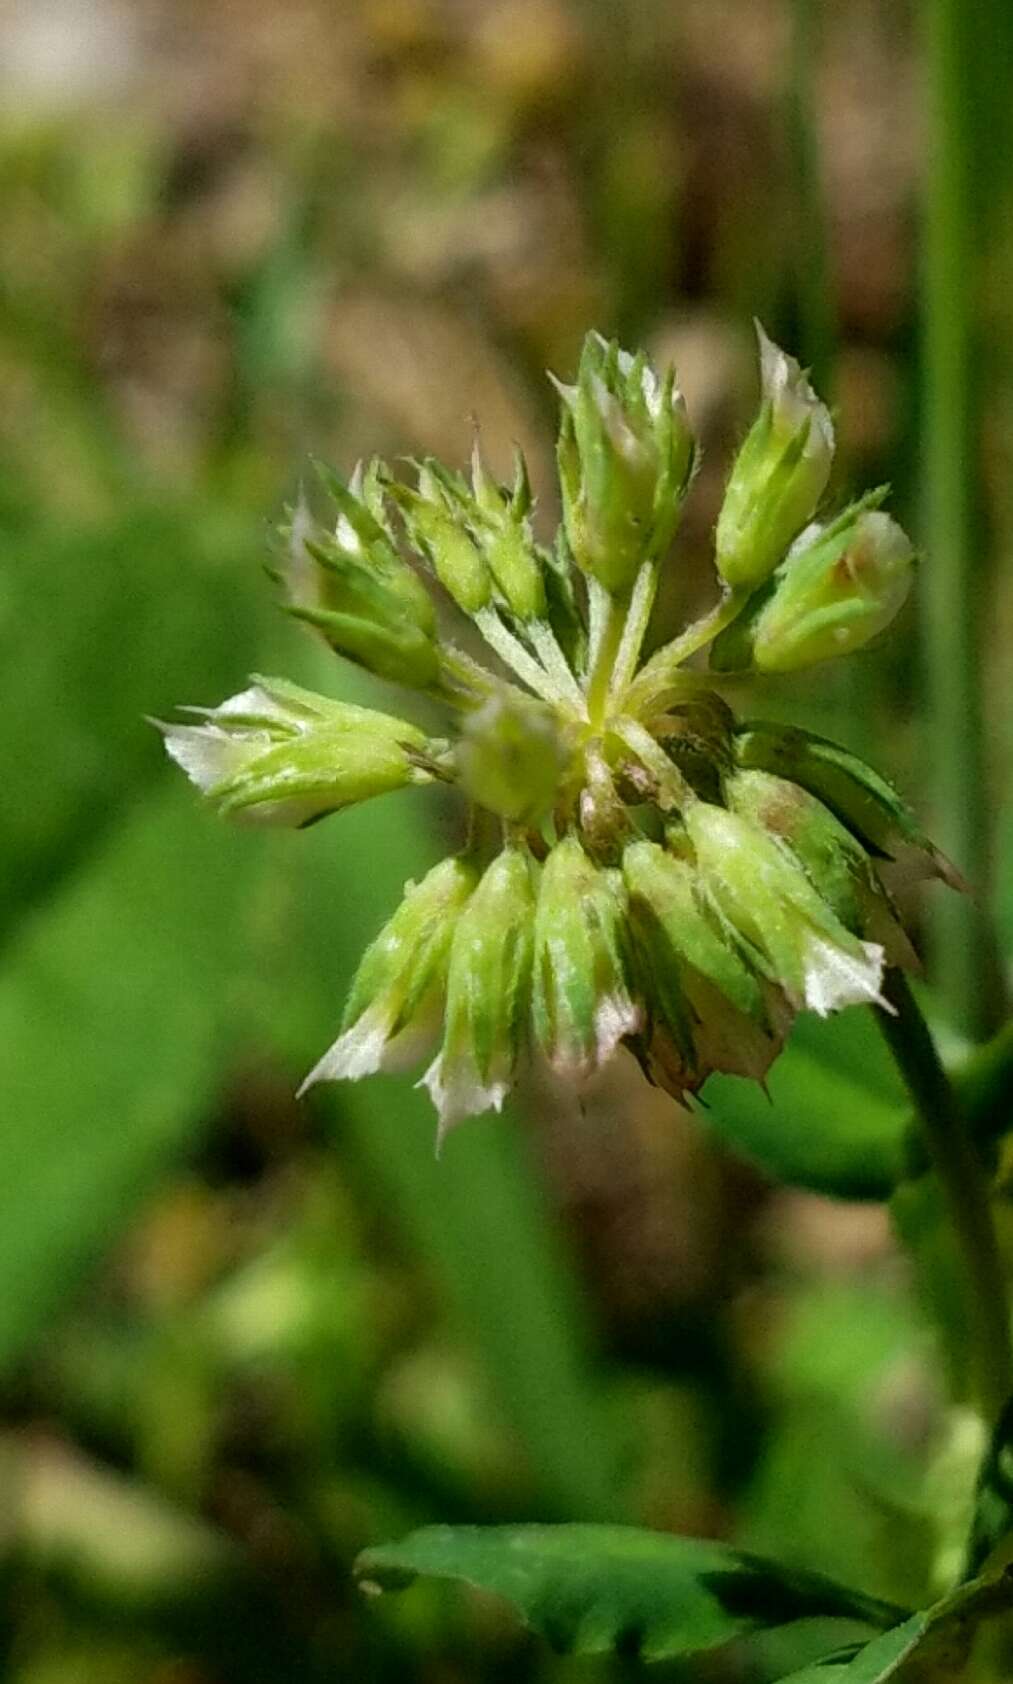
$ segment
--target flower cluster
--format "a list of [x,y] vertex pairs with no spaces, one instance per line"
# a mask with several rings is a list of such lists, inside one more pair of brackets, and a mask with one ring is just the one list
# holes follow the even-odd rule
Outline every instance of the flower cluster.
[[[875,492],[825,522],[816,518],[835,448],[831,418],[797,365],[760,332],[762,404],[732,466],[715,536],[720,595],[712,611],[643,661],[656,592],[691,481],[696,450],[676,378],[590,334],[574,385],[563,385],[558,457],[564,523],[550,548],[538,541],[524,460],[507,487],[491,476],[476,445],[469,477],[425,459],[407,485],[376,460],[344,482],[321,469],[328,520],[301,502],[285,523],[279,578],[291,612],[314,627],[342,657],[445,705],[449,735],[436,739],[400,717],[328,699],[264,677],[190,724],[163,725],[168,752],[224,815],[299,826],[384,791],[437,780],[458,786],[472,810],[469,846],[413,885],[359,964],[338,1038],[305,1081],[358,1077],[436,1053],[423,1078],[445,1128],[504,1101],[524,1055],[537,1050],[571,1082],[590,1076],[626,1043],[651,1078],[677,1096],[697,1089],[714,1069],[763,1078],[795,1012],[879,1001],[885,966],[915,963],[886,886],[894,864],[955,880],[889,785],[839,747],[799,730],[737,721],[720,694],[723,673],[792,671],[862,647],[891,621],[910,587],[914,552]],[[496,659],[486,666],[442,628],[457,607]],[[686,663],[710,644],[709,669]]]

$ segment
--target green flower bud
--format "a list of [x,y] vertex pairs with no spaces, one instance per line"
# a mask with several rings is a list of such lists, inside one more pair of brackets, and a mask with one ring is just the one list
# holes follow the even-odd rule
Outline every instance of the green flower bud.
[[515,691],[497,694],[466,719],[455,756],[464,788],[474,802],[506,819],[535,827],[553,809],[571,754],[556,711],[544,703]]
[[535,901],[530,857],[524,847],[510,846],[488,867],[456,924],[450,955],[444,1037],[441,1051],[423,1079],[439,1114],[439,1139],[457,1122],[491,1108],[500,1110],[511,1085],[523,1031],[530,990]]
[[344,807],[406,785],[431,781],[424,762],[433,746],[416,727],[388,715],[333,701],[280,680],[259,679],[248,689],[212,709],[195,709],[205,719],[201,725],[160,724],[168,753],[223,815],[253,822],[301,827]]
[[820,800],[877,860],[891,863],[896,869],[891,875],[911,882],[937,876],[955,889],[967,890],[963,877],[921,830],[912,812],[888,782],[864,762],[843,747],[798,728],[766,723],[749,723],[737,728],[732,739],[736,764],[772,772],[801,785]]
[[741,941],[748,956],[770,980],[780,986],[794,1007],[806,1006],[821,1015],[854,1003],[882,1003],[880,993],[884,954],[881,946],[863,941],[847,930],[809,881],[800,865],[791,860],[772,838],[739,815],[704,802],[696,802],[685,813],[686,828],[695,850],[703,884],[712,903]]
[[620,872],[596,868],[572,835],[555,846],[543,867],[536,911],[533,1022],[538,1041],[555,1070],[569,1078],[584,1078],[607,1062],[621,1039],[639,1028],[642,1017],[631,996],[627,982],[626,897]]
[[438,1027],[454,930],[479,878],[472,861],[453,857],[438,864],[417,884],[409,883],[398,909],[363,955],[349,992],[340,1035],[305,1079],[299,1093],[321,1080],[357,1079],[382,1069],[399,1069],[413,1062]]
[[514,486],[509,495],[492,479],[485,468],[476,442],[472,459],[473,521],[472,530],[503,600],[511,612],[523,620],[546,617],[546,598],[542,559],[533,538],[529,516],[533,504],[524,457],[517,451]]
[[801,865],[810,881],[842,924],[851,932],[882,944],[889,963],[917,969],[917,960],[863,846],[818,799],[796,783],[760,770],[737,770],[725,780],[724,795],[729,808],[767,833]]
[[401,512],[409,540],[429,561],[439,581],[462,610],[470,615],[477,613],[489,603],[492,590],[492,578],[484,556],[472,537],[457,501],[455,478],[431,461],[419,466],[417,490],[392,482],[389,489]]
[[557,452],[567,540],[576,564],[615,595],[629,591],[643,562],[660,558],[669,547],[677,525],[694,460],[694,446],[681,393],[676,389],[671,368],[662,383],[642,353],[633,357],[592,332],[585,341],[575,387],[555,382],[564,402]]
[[286,560],[278,575],[287,592],[289,612],[317,628],[335,650],[378,676],[416,688],[428,688],[437,681],[440,660],[434,639],[435,611],[424,585],[397,554],[367,506],[330,475],[326,480],[340,510],[333,535],[314,522],[304,503],[297,506],[283,532],[287,543]]
[[762,398],[760,411],[733,464],[717,524],[716,559],[719,574],[733,590],[753,589],[767,579],[801,529],[810,521],[827,484],[834,452],[834,433],[829,411],[814,393],[797,361],[773,345],[757,322],[760,351]]
[[767,996],[757,976],[748,966],[725,927],[708,908],[692,866],[653,843],[642,841],[631,844],[624,853],[623,870],[630,898],[630,909],[654,1041],[659,1028],[666,1036],[661,1058],[655,1045],[653,1066],[664,1074],[663,1086],[680,1093],[696,1088],[716,1068],[762,1079],[780,1044],[770,1023]]
[[424,632],[433,633],[436,628],[435,607],[425,584],[398,554],[382,501],[386,471],[378,458],[374,458],[366,470],[358,463],[346,488],[332,471],[318,463],[317,472],[338,510],[335,537],[336,545],[348,556],[369,562],[371,570],[401,604],[406,616]]
[[788,672],[856,651],[877,636],[889,625],[905,601],[913,579],[915,551],[905,533],[889,515],[860,503],[826,527],[812,526],[802,533],[777,571],[773,592],[760,610],[752,630],[752,662],[759,671]]

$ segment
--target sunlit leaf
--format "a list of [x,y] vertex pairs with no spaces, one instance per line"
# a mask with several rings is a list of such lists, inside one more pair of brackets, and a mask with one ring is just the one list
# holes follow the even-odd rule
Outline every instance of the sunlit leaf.
[[897,1619],[898,1609],[816,1575],[788,1570],[725,1545],[623,1527],[596,1526],[434,1527],[415,1533],[402,1543],[365,1551],[356,1566],[360,1581],[384,1589],[401,1589],[419,1576],[453,1580],[504,1597],[530,1626],[559,1650],[591,1655],[610,1652],[652,1660],[700,1654],[754,1633],[813,1619],[836,1619],[877,1629]]

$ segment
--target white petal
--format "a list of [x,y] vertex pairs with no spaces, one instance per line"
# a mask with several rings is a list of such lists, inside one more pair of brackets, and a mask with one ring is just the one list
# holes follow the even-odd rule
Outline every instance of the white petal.
[[619,1043],[626,1035],[634,1033],[641,1027],[642,1015],[638,1006],[624,993],[606,994],[598,1001],[595,1012],[596,1064],[598,1069],[610,1059]]
[[379,1068],[385,1073],[403,1073],[419,1063],[430,1050],[440,1030],[443,1010],[443,988],[434,988],[428,997],[416,1010],[408,1024],[386,1042]]
[[292,604],[306,608],[316,606],[320,598],[320,584],[317,565],[307,549],[304,541],[313,533],[313,520],[304,497],[300,494],[299,500],[294,509],[291,520],[285,579]]
[[362,553],[363,547],[359,537],[346,515],[342,512],[337,520],[335,531],[335,536],[339,547],[349,554],[358,556]]
[[247,737],[235,737],[213,725],[193,726],[159,723],[168,753],[202,792],[206,792],[248,764],[266,746],[267,738],[263,742]]
[[477,1116],[490,1109],[500,1111],[510,1088],[510,1080],[503,1078],[483,1081],[471,1060],[459,1059],[447,1061],[442,1051],[426,1071],[418,1085],[425,1086],[438,1113],[438,1147],[452,1127],[463,1120]]
[[884,961],[883,948],[876,943],[861,942],[862,955],[858,956],[813,933],[807,942],[804,960],[806,1006],[823,1016],[848,1005],[866,1003],[886,1004],[880,993]]
[[354,1025],[340,1036],[324,1054],[302,1082],[296,1096],[301,1097],[310,1087],[320,1081],[357,1080],[380,1070],[390,1035],[390,1013],[388,1005],[375,1003],[366,1009]]
[[235,729],[245,717],[253,722],[251,730],[262,720],[275,720],[286,727],[304,730],[306,722],[295,714],[294,710],[261,685],[255,684],[227,699],[214,709],[202,710],[211,721],[225,717]]

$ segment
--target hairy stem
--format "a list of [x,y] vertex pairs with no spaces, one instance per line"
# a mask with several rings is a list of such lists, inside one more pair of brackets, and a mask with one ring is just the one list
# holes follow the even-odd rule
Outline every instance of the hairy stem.
[[994,1424],[1007,1400],[1013,1381],[1008,1293],[990,1206],[988,1188],[955,1095],[921,1011],[902,972],[891,969],[884,984],[884,996],[893,1013],[876,1007],[878,1022],[916,1106],[926,1147],[948,1205],[964,1267],[968,1322],[971,1331],[977,1400],[985,1417]]

